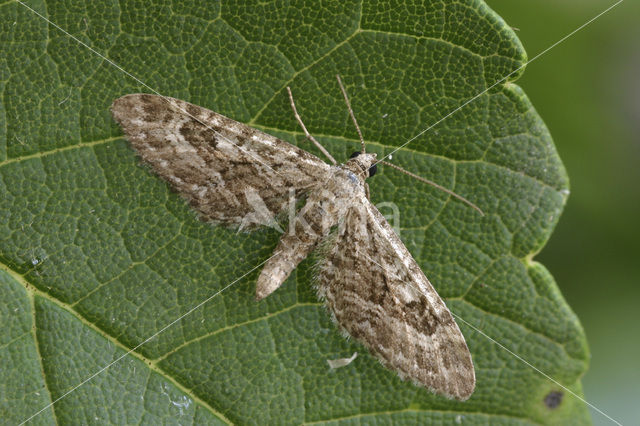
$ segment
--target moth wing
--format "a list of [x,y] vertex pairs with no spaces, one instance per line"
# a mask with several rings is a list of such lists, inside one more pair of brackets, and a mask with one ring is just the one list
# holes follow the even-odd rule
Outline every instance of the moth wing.
[[199,213],[202,220],[249,228],[261,225],[273,225],[277,214],[284,210],[292,198],[296,199],[323,181],[329,169],[328,165],[312,154],[277,138],[204,108],[177,99],[147,94],[130,94],[115,100],[111,107],[113,117],[121,126],[127,138],[144,162],[150,165],[154,172],[172,185]]
[[465,401],[475,389],[475,374],[471,356],[464,338],[450,312],[395,232],[376,208],[363,196],[348,212],[338,230],[336,240],[325,248],[326,257],[319,263],[318,290],[339,325],[353,337],[362,343],[387,367],[397,372],[402,378],[410,379],[434,392]]

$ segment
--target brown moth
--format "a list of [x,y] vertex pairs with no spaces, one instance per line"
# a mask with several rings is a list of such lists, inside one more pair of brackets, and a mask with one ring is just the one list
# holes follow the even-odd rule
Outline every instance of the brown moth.
[[[310,252],[320,246],[323,256],[317,267],[317,292],[340,328],[361,343],[388,368],[397,372],[401,377],[448,397],[466,401],[475,388],[475,371],[466,342],[450,312],[395,232],[369,199],[365,179],[376,172],[376,153],[366,153],[364,147],[343,165],[329,165],[310,153],[277,138],[209,110],[177,99],[147,94],[130,94],[115,100],[111,108],[112,114],[143,161],[190,203],[203,221],[246,228],[273,223],[277,215],[305,196],[306,203],[291,219],[272,257],[268,259],[257,281],[256,298],[260,300],[275,291]],[[290,95],[295,115],[308,138],[317,143],[304,127]],[[354,123],[355,119],[343,89]],[[320,147],[334,163],[333,158]]]

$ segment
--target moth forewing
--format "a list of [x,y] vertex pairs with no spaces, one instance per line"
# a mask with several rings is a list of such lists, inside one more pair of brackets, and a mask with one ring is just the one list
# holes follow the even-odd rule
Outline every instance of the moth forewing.
[[[401,376],[441,394],[463,400],[474,391],[475,377],[471,357],[463,337],[450,313],[397,235],[369,200],[366,178],[375,173],[376,155],[364,152],[364,147],[344,164],[330,166],[311,154],[286,142],[204,108],[173,98],[144,94],[133,94],[114,100],[112,113],[141,159],[190,203],[204,221],[249,229],[263,225],[276,227],[275,216],[306,193],[306,204],[294,213],[271,258],[265,264],[256,284],[256,299],[262,299],[277,289],[304,258],[322,243],[325,255],[318,265],[317,290],[341,328],[365,345],[386,366]],[[332,235],[330,230],[338,228],[337,235]],[[357,123],[349,105],[350,113],[357,127]],[[296,111],[296,119],[304,126]],[[346,92],[339,81],[346,99]]]
[[[253,222],[246,217],[252,214],[264,222],[264,213],[278,214],[289,205],[289,189],[293,189],[297,198],[321,183],[329,169],[328,165],[312,154],[277,138],[199,106],[175,98],[146,94],[132,94],[116,99],[111,106],[112,115],[121,126],[127,138],[142,160],[159,176],[168,182],[199,214],[203,221],[234,226],[252,227]],[[257,204],[266,207],[259,212],[254,208]],[[258,203],[255,196],[263,201]]]
[[467,345],[450,312],[386,220],[366,198],[360,198],[349,210],[332,247],[328,247],[319,267],[318,279],[319,291],[340,327],[366,346],[385,366],[398,372],[401,377],[411,380],[435,392],[461,400],[467,399],[475,388],[475,372]]

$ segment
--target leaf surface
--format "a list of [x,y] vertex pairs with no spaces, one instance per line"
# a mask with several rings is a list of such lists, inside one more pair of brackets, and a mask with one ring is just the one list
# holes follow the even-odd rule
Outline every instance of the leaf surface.
[[[515,80],[521,69],[504,82],[493,85],[524,64],[527,55],[509,27],[481,1],[331,2],[292,1],[285,4],[167,0],[150,2],[81,2],[31,1],[26,4],[96,51],[91,51],[16,1],[0,4],[0,198],[0,318],[0,418],[19,423],[44,408],[31,422],[39,424],[96,423],[421,423],[510,424],[590,422],[584,404],[497,345],[493,339],[580,395],[580,378],[587,368],[588,352],[583,330],[545,267],[531,260],[551,235],[568,195],[568,179],[545,125]],[[307,259],[277,292],[258,304],[252,299],[259,264],[268,258],[280,236],[271,228],[247,234],[200,223],[180,198],[139,164],[107,110],[114,99],[127,93],[152,90],[203,106],[319,153],[305,141],[289,108],[285,87],[290,85],[307,127],[337,159],[344,161],[359,145],[335,80],[337,72],[343,77],[369,149],[386,155],[432,125],[431,129],[394,153],[392,162],[468,197],[486,212],[483,217],[445,194],[388,168],[369,181],[373,203],[391,202],[398,207],[400,236],[455,315],[471,349],[477,376],[477,391],[464,403],[447,400],[405,382],[381,366],[356,343],[342,337],[315,296],[311,283],[313,259]],[[348,366],[332,371],[325,360],[349,357],[355,350],[362,354]],[[136,347],[208,298],[207,302],[140,347]],[[549,396],[562,393],[560,404],[550,409]],[[94,52],[98,52],[140,80],[135,80]]]

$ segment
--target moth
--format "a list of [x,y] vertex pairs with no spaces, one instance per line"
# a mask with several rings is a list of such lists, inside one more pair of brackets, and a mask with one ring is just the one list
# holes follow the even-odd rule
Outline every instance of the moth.
[[464,338],[450,312],[396,233],[370,200],[366,179],[375,174],[378,160],[375,153],[368,153],[344,88],[338,76],[338,81],[361,141],[362,148],[343,164],[338,164],[307,131],[296,109],[290,89],[289,96],[295,116],[308,138],[318,146],[334,164],[329,165],[314,155],[289,143],[209,110],[178,99],[148,94],[130,94],[115,100],[111,108],[112,114],[141,159],[188,201],[203,221],[249,229],[271,223],[296,200],[305,199],[305,203],[292,217],[273,254],[264,265],[256,284],[256,299],[263,299],[279,288],[298,264],[317,248],[322,251],[317,269],[317,293],[340,328],[365,346],[385,366],[407,379],[436,393],[465,401],[475,389],[475,374],[471,356]]

